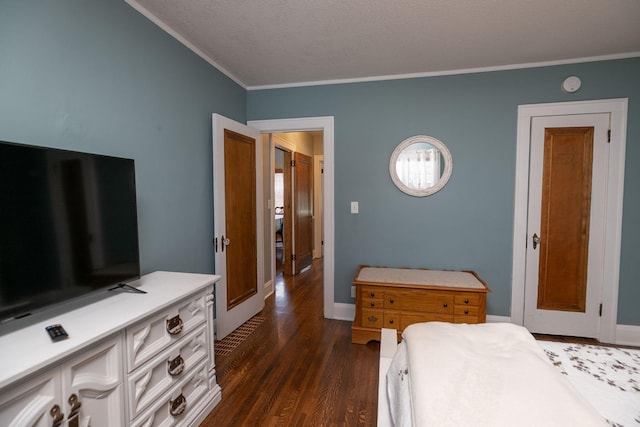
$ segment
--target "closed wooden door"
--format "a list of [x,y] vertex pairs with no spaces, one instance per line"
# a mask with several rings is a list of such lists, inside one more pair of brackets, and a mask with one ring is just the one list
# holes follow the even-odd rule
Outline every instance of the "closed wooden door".
[[313,251],[313,177],[312,158],[303,154],[296,152],[294,155],[294,217],[294,274],[298,274],[304,269],[311,266]]
[[601,301],[603,270],[601,263],[604,246],[604,219],[606,176],[606,166],[608,159],[607,135],[609,118],[607,114],[534,118],[532,126],[529,214],[525,299],[525,326],[534,332],[589,337],[596,337],[599,330],[599,309]]
[[261,169],[261,145],[257,143],[260,137],[259,131],[219,115],[213,114],[214,189],[214,220],[215,272],[222,277],[215,285],[216,327],[216,339],[221,339],[240,326],[263,308],[264,302],[260,279],[263,274],[262,265],[258,260],[258,247],[262,244],[260,222],[258,218],[257,207],[262,205],[261,192],[257,191],[258,186],[257,182]]

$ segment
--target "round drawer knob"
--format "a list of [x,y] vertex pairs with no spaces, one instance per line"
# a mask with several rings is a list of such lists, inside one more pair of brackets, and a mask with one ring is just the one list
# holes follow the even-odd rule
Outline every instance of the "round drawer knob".
[[389,322],[390,324],[394,324],[394,320],[392,319],[390,319]]
[[464,310],[464,314],[467,315],[469,312],[469,310]]
[[390,303],[393,304],[394,303],[394,299],[390,299]]
[[375,303],[373,302],[371,302],[370,305],[371,307],[375,307]]
[[373,297],[375,297],[375,293],[374,292],[370,292],[370,296]]
[[464,302],[466,304],[470,303],[469,302],[469,299],[465,299]]
[[448,303],[443,303],[443,307],[446,308],[448,307]]

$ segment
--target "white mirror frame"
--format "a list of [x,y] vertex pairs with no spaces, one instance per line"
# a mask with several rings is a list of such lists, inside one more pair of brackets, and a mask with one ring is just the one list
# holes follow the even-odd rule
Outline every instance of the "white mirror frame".
[[[444,143],[434,137],[423,135],[417,135],[408,138],[403,141],[396,147],[391,156],[389,166],[389,170],[392,181],[401,191],[412,196],[419,197],[423,197],[431,195],[439,191],[444,187],[451,177],[453,165],[452,157],[450,152]],[[410,188],[401,181],[397,173],[396,163],[401,153],[408,147],[417,143],[424,143],[431,144],[439,150],[444,159],[444,170],[439,180],[434,186],[424,189],[418,189]]]

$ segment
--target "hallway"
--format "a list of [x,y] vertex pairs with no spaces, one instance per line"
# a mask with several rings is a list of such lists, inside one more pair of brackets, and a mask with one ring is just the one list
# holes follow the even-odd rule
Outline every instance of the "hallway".
[[377,382],[379,344],[373,342],[366,345],[351,344],[351,322],[324,319],[322,300],[323,287],[322,272],[322,259],[315,259],[310,270],[296,276],[277,276],[275,294],[266,299],[264,310],[259,314],[267,319],[232,354],[216,359],[217,378],[222,390],[222,400],[201,426],[375,426],[377,406]]

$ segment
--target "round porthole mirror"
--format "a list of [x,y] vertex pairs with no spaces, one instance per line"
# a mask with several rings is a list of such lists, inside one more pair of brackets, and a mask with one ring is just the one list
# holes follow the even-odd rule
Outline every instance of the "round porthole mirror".
[[405,193],[417,197],[424,197],[435,193],[442,189],[451,177],[453,164],[451,154],[445,144],[433,137],[422,135],[417,135],[406,139],[400,143],[392,153],[389,166],[391,178],[395,185]]

